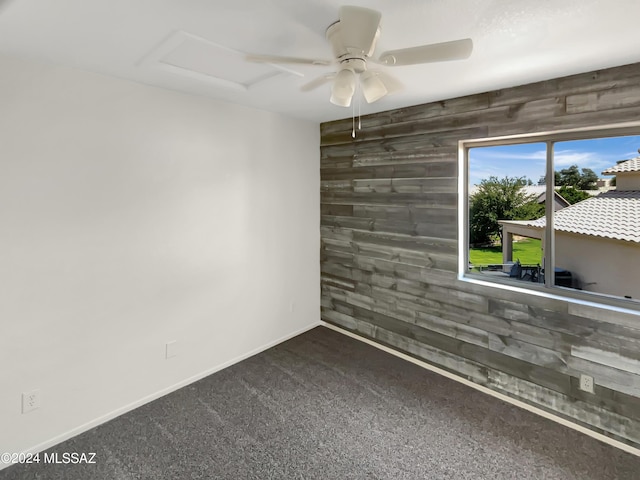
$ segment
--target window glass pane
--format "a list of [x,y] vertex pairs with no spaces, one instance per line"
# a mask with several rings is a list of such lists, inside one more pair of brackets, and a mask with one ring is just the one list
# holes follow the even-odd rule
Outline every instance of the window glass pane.
[[530,143],[525,144],[490,147],[479,147],[470,149],[468,158],[469,206],[469,271],[495,278],[509,279],[515,282],[540,282],[543,262],[542,251],[544,239],[544,228],[546,152],[546,143]]
[[554,144],[554,162],[556,190],[558,206],[554,217],[555,233],[555,285],[615,296],[640,299],[640,283],[638,277],[640,270],[640,162],[638,150],[640,146],[640,136],[630,136],[559,142]]

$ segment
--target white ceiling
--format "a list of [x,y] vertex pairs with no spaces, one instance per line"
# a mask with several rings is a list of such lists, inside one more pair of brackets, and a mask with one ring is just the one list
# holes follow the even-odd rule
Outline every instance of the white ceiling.
[[[329,104],[329,84],[309,93],[300,92],[300,86],[317,77],[335,70],[332,66],[289,66],[284,69],[244,62],[243,53],[250,53],[331,59],[331,50],[325,39],[325,29],[337,19],[338,9],[345,1],[323,0],[0,0],[0,52],[65,65],[198,95],[204,95],[317,122],[350,117],[353,110]],[[376,52],[469,37],[474,40],[474,51],[468,60],[417,66],[381,67],[401,80],[404,90],[370,105],[362,101],[361,114],[444,99],[640,61],[640,0],[371,0],[367,1],[346,0],[347,4],[366,6],[382,12],[381,35]]]

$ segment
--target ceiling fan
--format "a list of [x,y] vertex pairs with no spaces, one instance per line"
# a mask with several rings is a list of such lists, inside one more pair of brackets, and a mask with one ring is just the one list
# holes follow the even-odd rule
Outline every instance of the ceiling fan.
[[401,89],[400,83],[392,76],[381,70],[370,70],[366,67],[368,61],[385,66],[399,66],[465,59],[469,57],[473,48],[473,42],[470,38],[394,50],[384,52],[376,58],[372,58],[380,32],[381,13],[375,10],[356,6],[342,6],[339,11],[339,20],[330,25],[326,31],[326,37],[332,48],[335,59],[331,61],[327,60],[265,55],[247,55],[247,61],[279,64],[330,65],[334,63],[338,64],[338,71],[317,78],[302,86],[302,91],[309,91],[332,81],[330,102],[334,104],[346,107],[350,106],[359,81],[365,100],[369,103],[375,102],[386,95]]

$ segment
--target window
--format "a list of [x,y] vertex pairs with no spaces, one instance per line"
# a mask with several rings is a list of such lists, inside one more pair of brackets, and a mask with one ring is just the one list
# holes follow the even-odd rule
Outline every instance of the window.
[[464,277],[564,295],[593,297],[640,302],[640,209],[640,125],[606,129],[595,129],[461,142],[462,171],[466,173],[461,197],[463,246],[461,267]]

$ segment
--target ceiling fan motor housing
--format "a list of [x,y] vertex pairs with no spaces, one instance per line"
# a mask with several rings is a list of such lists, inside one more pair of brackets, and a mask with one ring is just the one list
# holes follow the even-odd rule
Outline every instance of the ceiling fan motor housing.
[[341,70],[346,68],[353,71],[357,74],[363,73],[366,69],[366,63],[365,59],[361,58],[346,58],[340,61]]
[[375,37],[367,50],[364,50],[360,47],[356,46],[344,45],[343,36],[341,32],[341,21],[336,21],[327,28],[326,33],[326,37],[332,48],[334,56],[340,61],[344,59],[355,58],[364,59],[373,55],[380,32],[380,28],[378,28]]

